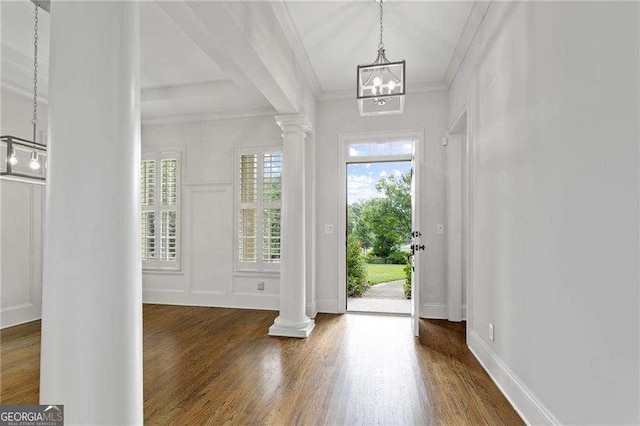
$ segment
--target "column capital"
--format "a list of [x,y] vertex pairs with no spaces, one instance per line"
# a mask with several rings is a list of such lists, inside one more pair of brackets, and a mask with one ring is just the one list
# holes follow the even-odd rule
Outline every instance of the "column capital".
[[312,131],[312,127],[305,115],[301,114],[288,114],[286,115],[279,115],[275,116],[275,122],[279,125],[283,132],[283,135],[287,133],[309,133]]

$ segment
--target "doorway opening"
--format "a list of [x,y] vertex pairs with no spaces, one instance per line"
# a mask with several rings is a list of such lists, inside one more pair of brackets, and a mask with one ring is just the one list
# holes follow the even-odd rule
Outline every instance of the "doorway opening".
[[[426,245],[421,239],[420,225],[422,221],[421,196],[422,179],[424,132],[422,128],[411,130],[396,130],[350,133],[343,133],[339,135],[340,152],[339,185],[338,191],[340,202],[337,245],[338,255],[338,312],[356,311],[357,307],[348,302],[347,255],[349,233],[347,227],[348,205],[355,201],[353,194],[348,198],[348,189],[358,185],[357,178],[351,177],[351,186],[347,174],[355,169],[357,164],[373,173],[365,175],[374,178],[370,192],[377,194],[376,180],[384,176],[401,176],[409,170],[410,180],[409,191],[411,225],[406,240],[400,237],[400,243],[396,244],[396,251],[408,253],[407,243],[411,254],[407,264],[399,266],[409,271],[411,300],[404,296],[404,306],[409,305],[410,324],[414,335],[418,337],[421,311],[420,307],[422,280],[421,266],[424,261],[423,256]],[[401,314],[397,309],[382,309],[371,306],[367,308],[358,309],[359,312],[386,313],[401,315],[407,313],[404,307]],[[365,255],[363,244],[352,242],[352,251]],[[395,167],[391,167],[383,173],[381,172],[392,163],[400,163]],[[378,168],[377,177],[372,169]],[[395,254],[398,258],[403,254]],[[389,264],[386,258],[384,264]],[[383,262],[377,259],[373,262]],[[384,187],[380,192],[385,193]]]
[[471,329],[472,313],[472,288],[471,283],[472,253],[470,249],[472,241],[471,223],[472,201],[471,192],[472,186],[471,175],[471,146],[467,122],[467,111],[466,108],[449,129],[447,136],[447,142],[445,159],[446,169],[446,217],[448,234],[447,239],[447,319],[454,322],[467,321],[466,333],[468,338]]
[[412,162],[408,160],[401,161],[347,162],[347,213],[346,217],[347,243],[347,312],[371,312],[409,315],[411,311],[411,257],[412,201],[411,185],[412,177]]

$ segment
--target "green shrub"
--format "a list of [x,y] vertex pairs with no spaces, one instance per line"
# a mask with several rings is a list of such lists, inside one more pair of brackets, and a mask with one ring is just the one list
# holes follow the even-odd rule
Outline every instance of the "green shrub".
[[361,253],[360,242],[354,235],[348,235],[347,254],[347,290],[348,296],[363,296],[365,289],[364,285],[366,281],[366,269],[364,259]]
[[379,257],[370,252],[364,256],[364,261],[368,264],[385,264],[385,259],[381,257]]
[[403,288],[406,298],[410,299],[411,297],[411,289],[412,273],[412,269],[411,258],[408,258],[408,259],[404,268],[405,276],[406,279]]
[[396,251],[391,252],[389,256],[387,256],[386,261],[387,264],[400,264],[398,265],[406,264],[407,262],[408,253],[403,251],[396,250]]

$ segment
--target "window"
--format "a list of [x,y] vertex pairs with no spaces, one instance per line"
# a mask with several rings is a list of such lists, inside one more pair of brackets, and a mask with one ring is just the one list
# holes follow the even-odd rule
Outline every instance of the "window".
[[348,157],[352,158],[357,157],[387,157],[409,155],[413,155],[413,141],[409,140],[401,140],[399,141],[392,141],[388,142],[384,141],[370,142],[360,142],[348,144]]
[[239,148],[238,153],[238,186],[237,247],[237,271],[279,271],[281,240],[281,197],[282,175],[282,154],[280,148]]
[[141,197],[142,211],[141,222],[142,244],[142,261],[144,269],[169,270],[180,270],[180,261],[179,216],[180,210],[180,152],[155,152],[143,154],[141,165]]

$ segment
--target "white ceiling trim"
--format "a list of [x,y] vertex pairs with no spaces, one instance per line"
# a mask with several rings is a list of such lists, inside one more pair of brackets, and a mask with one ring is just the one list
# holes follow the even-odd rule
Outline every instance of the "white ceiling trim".
[[286,4],[283,0],[277,0],[269,2],[277,20],[293,52],[295,58],[303,73],[306,80],[315,96],[318,97],[322,92],[322,88],[299,34],[292,19],[288,8]]
[[[407,97],[416,94],[427,93],[431,92],[444,91],[448,90],[448,85],[440,80],[436,82],[432,82],[411,84],[407,84]],[[354,83],[354,88],[352,89],[323,92],[318,98],[318,102],[324,102],[338,100],[351,99],[356,100],[356,89]]]
[[[3,78],[3,79],[0,83],[0,88],[9,92],[25,97],[32,99],[33,97],[33,88],[25,88],[13,82]],[[38,94],[38,101],[45,105],[48,104],[48,97]]]
[[151,101],[210,96],[213,97],[229,97],[242,96],[245,98],[250,98],[255,97],[257,101],[261,98],[258,94],[246,93],[242,90],[231,80],[217,80],[215,81],[168,86],[155,87],[142,89],[141,94],[141,102]]
[[273,116],[277,115],[277,111],[271,107],[266,108],[260,108],[248,110],[228,112],[215,112],[168,116],[148,118],[143,118],[141,123],[143,126],[156,125],[175,124],[212,121],[244,118],[264,116]]
[[449,87],[455,78],[479,29],[488,11],[491,1],[480,1],[478,0],[474,2],[460,37],[457,43],[452,56],[442,81]]

